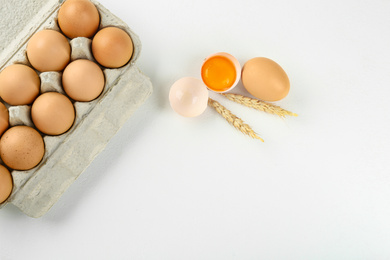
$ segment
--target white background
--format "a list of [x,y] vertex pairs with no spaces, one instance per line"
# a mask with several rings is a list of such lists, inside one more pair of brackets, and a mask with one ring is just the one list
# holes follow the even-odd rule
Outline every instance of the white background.
[[[307,259],[390,259],[390,126],[390,90],[390,0],[354,1],[266,0],[128,1],[100,0],[102,4],[122,19],[140,36],[143,46],[138,65],[152,80],[155,92],[110,142],[107,147],[43,218],[35,219],[27,217],[11,204],[0,210],[0,259]],[[199,77],[202,59],[217,51],[230,52],[242,63],[259,55],[278,61],[290,77],[291,89],[289,95],[277,104],[300,115],[283,119],[241,106],[216,95],[211,95],[246,122],[265,139],[265,144],[244,136],[209,107],[199,118],[184,118],[173,112],[168,101],[169,88],[179,77],[190,76]],[[245,93],[241,85],[236,90]]]

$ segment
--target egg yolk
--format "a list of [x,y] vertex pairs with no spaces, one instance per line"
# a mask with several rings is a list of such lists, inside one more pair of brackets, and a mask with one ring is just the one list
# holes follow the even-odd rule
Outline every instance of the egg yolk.
[[236,70],[234,65],[232,61],[225,57],[221,56],[216,56],[207,60],[202,67],[201,73],[203,81],[207,85],[209,89],[219,92],[227,91],[234,83],[236,79]]

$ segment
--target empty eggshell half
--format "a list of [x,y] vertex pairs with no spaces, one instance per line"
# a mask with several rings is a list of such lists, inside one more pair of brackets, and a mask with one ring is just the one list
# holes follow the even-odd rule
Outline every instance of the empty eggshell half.
[[204,112],[207,107],[208,101],[208,91],[206,87],[200,79],[189,77],[185,77],[176,81],[172,86],[170,90],[169,95],[170,104],[174,111],[183,116],[188,117],[193,117],[198,116]]

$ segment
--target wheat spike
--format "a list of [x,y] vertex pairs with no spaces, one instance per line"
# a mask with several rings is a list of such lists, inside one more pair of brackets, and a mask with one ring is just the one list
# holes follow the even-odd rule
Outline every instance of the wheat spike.
[[243,120],[234,115],[232,112],[223,106],[218,102],[210,98],[209,98],[208,102],[209,106],[213,107],[214,109],[232,125],[237,129],[243,133],[255,139],[257,139],[263,142],[265,141],[255,133],[250,126],[243,122]]
[[295,113],[291,112],[271,103],[266,102],[256,99],[244,96],[237,94],[225,93],[221,93],[221,95],[222,95],[230,100],[243,105],[249,107],[262,111],[272,114],[278,115],[280,117],[284,118],[286,115],[291,116],[299,116]]

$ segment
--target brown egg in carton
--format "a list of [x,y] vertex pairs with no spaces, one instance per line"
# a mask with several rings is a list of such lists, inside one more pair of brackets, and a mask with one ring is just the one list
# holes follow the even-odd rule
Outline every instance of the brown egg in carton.
[[[72,127],[65,133],[58,135],[46,135],[42,133],[45,147],[45,153],[40,163],[32,169],[23,171],[10,169],[13,180],[13,191],[6,201],[0,204],[0,209],[8,203],[12,203],[30,217],[39,217],[45,214],[56,202],[66,190],[104,148],[108,142],[133,113],[152,93],[152,85],[149,78],[142,73],[136,65],[141,49],[141,43],[137,35],[122,21],[96,1],[90,1],[97,7],[100,17],[100,29],[113,26],[121,29],[128,33],[132,39],[134,50],[130,61],[123,67],[112,69],[100,66],[104,73],[105,83],[103,91],[99,97],[89,102],[81,102],[72,100],[76,116]],[[61,31],[58,25],[57,17],[62,1],[56,0],[48,0],[35,16],[34,23],[24,27],[13,42],[13,46],[4,49],[0,56],[0,71],[12,64],[24,64],[32,67],[26,55],[26,49],[29,39],[37,32],[46,29]],[[9,126],[25,125],[35,128],[31,117],[31,105],[9,105],[2,101],[7,106],[9,113]],[[56,92],[66,95],[62,86],[62,72],[50,71],[46,72],[38,72],[41,83],[40,88],[40,95],[47,92]],[[91,38],[78,37],[69,40],[71,47],[71,60],[86,59],[96,62],[91,50]],[[22,9],[24,5],[24,0],[18,1]],[[46,15],[42,17],[43,10]]]

